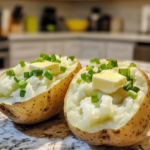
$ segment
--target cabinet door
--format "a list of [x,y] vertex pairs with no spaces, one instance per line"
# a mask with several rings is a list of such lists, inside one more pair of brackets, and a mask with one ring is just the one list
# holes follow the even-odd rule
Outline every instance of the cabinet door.
[[80,57],[81,59],[81,57],[80,50],[81,52],[80,47],[81,49],[80,45],[80,41],[78,40],[66,40],[64,44],[64,55],[69,56],[74,56],[79,59]]
[[64,44],[63,40],[61,41],[57,40],[59,41],[50,41],[46,42],[46,53],[50,55],[55,54],[65,55],[64,54]]
[[111,58],[113,58],[119,60],[133,60],[133,54],[135,45],[134,43],[120,42],[108,42],[106,48],[106,55],[108,59]]
[[45,51],[44,43],[40,42],[14,42],[10,44],[10,67],[12,67],[16,65],[22,60],[29,62],[33,60],[35,60],[39,57],[42,52],[46,52]]
[[99,59],[105,58],[105,42],[101,41],[97,41],[96,39],[96,41],[88,40],[84,40],[82,41],[81,50],[81,57],[84,59],[100,58]]

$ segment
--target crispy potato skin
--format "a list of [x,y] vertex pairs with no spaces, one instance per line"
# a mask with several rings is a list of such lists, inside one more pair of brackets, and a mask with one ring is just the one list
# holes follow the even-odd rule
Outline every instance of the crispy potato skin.
[[20,124],[24,124],[26,125],[38,123],[46,120],[52,117],[57,114],[62,110],[64,102],[64,98],[70,83],[75,74],[82,68],[80,63],[78,62],[77,66],[76,67],[73,72],[71,72],[68,76],[63,79],[57,84],[47,91],[38,95],[27,101],[23,102],[14,103],[13,105],[9,105],[5,104],[4,103],[0,104],[0,111],[16,123]]
[[[119,129],[115,130],[111,129],[104,129],[99,131],[95,133],[90,133],[83,131],[82,131],[76,127],[72,126],[67,119],[67,117],[66,113],[64,114],[67,121],[69,127],[72,132],[78,137],[88,143],[92,145],[108,145],[120,147],[125,146],[129,146],[134,144],[140,141],[147,133],[149,129],[150,117],[150,81],[146,74],[141,70],[139,69],[145,78],[147,83],[148,89],[148,90],[140,107],[135,115],[123,126]],[[67,98],[67,93],[66,96]]]

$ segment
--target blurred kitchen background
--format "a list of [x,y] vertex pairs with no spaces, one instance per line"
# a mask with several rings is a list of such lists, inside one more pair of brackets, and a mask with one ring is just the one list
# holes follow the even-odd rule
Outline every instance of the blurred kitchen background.
[[0,68],[6,68],[14,66],[22,60],[29,61],[36,59],[42,51],[49,54],[74,55],[80,60],[95,58],[114,58],[120,60],[129,60],[150,61],[150,1],[146,0],[87,0],[62,0],[58,1],[54,0],[12,0],[0,0]]

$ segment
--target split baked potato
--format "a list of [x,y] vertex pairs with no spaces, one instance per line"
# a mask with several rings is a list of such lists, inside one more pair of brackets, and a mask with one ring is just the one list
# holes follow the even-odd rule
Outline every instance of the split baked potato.
[[[108,145],[115,146],[119,147],[132,145],[140,141],[146,134],[149,128],[150,116],[150,82],[147,75],[141,70],[133,63],[125,61],[120,62],[112,59],[108,60],[104,59],[100,60],[96,59],[92,59],[87,67],[81,69],[76,75],[72,81],[66,94],[64,104],[64,109],[65,117],[70,128],[73,133],[78,137],[83,140],[92,145]],[[113,80],[116,76],[116,81],[114,82]],[[121,80],[118,80],[118,75]],[[99,75],[97,79],[95,77]],[[114,74],[114,78],[112,74]],[[104,76],[101,75],[104,74]]]
[[29,63],[22,61],[15,67],[7,71],[0,76],[0,111],[10,118],[10,119],[19,124],[34,124],[48,119],[59,113],[62,110],[64,102],[64,97],[71,81],[75,74],[81,69],[81,65],[78,61],[74,56],[68,57],[62,57],[59,55],[52,55],[50,56],[44,53],[42,53],[38,59]]

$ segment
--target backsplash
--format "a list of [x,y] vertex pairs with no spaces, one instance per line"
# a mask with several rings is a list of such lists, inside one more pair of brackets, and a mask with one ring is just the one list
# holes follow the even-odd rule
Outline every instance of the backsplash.
[[0,8],[8,8],[12,10],[17,5],[15,4],[19,4],[23,6],[25,16],[28,15],[33,15],[37,17],[38,19],[39,20],[41,16],[43,8],[47,6],[52,6],[56,8],[57,10],[57,14],[58,16],[62,16],[65,18],[87,18],[89,14],[91,9],[93,6],[97,6],[101,8],[103,13],[109,14],[114,17],[119,17],[123,19],[124,23],[124,31],[127,32],[138,32],[140,28],[140,21],[141,11],[141,7],[145,5],[150,5],[150,1],[145,0],[141,1],[118,1],[120,0],[114,1],[110,1],[90,2],[42,2],[42,0],[37,2],[33,1],[18,1],[12,0],[14,1],[9,1],[1,0],[0,3]]

